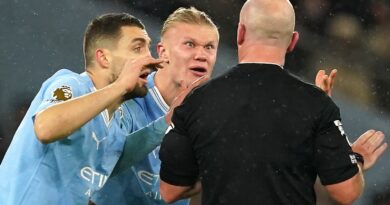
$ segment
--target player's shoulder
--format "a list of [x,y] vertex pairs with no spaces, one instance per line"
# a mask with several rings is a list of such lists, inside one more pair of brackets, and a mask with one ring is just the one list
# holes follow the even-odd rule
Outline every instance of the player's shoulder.
[[[60,70],[59,70],[55,73],[43,83],[43,87],[47,87],[51,85],[55,85],[58,84],[58,85],[62,84],[65,86],[70,86],[74,87],[79,86],[83,84],[87,84],[90,80],[86,73],[80,74],[67,69],[62,69]],[[84,74],[85,76],[82,75]]]
[[81,83],[83,80],[82,75],[80,74],[67,69],[60,69],[49,78],[53,80],[76,81]]
[[52,95],[67,96],[79,96],[89,92],[93,90],[93,84],[90,80],[86,73],[79,74],[67,69],[61,69],[55,73],[42,84],[40,91],[42,94],[47,93],[55,93]]

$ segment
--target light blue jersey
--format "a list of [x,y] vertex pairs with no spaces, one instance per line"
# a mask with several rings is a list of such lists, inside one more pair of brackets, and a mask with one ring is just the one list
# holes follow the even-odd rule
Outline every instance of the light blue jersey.
[[[142,142],[138,144],[134,142],[128,145],[134,147],[125,149],[123,157],[119,161],[114,171],[103,188],[91,198],[98,205],[106,205],[110,204],[121,205],[157,205],[166,204],[161,197],[159,189],[159,174],[161,161],[159,160],[159,145],[152,151],[148,154],[145,153],[145,147],[151,148],[150,142]],[[151,73],[148,77],[148,94],[143,98],[137,98],[126,102],[122,105],[125,117],[131,125],[128,125],[130,133],[138,130],[166,114],[169,108],[163,99],[154,83],[154,79],[155,73]],[[182,200],[175,203],[177,205],[185,205],[189,203],[189,200]],[[160,135],[160,139],[155,135],[155,142],[159,141],[158,145],[160,144],[164,134]],[[137,159],[132,158],[131,156],[137,156]],[[145,136],[146,139],[151,136]]]
[[[103,186],[122,153],[126,137],[127,125],[124,121],[122,109],[118,109],[109,121],[108,111],[102,112],[68,137],[49,144],[43,144],[37,140],[34,130],[33,119],[36,113],[56,103],[87,94],[95,90],[94,85],[86,73],[77,74],[68,70],[60,70],[45,82],[34,99],[27,113],[16,132],[9,148],[0,167],[0,205],[7,205],[35,204],[44,205],[70,205],[74,204],[86,205],[91,194]],[[109,135],[109,130],[113,130],[118,134],[113,137]]]

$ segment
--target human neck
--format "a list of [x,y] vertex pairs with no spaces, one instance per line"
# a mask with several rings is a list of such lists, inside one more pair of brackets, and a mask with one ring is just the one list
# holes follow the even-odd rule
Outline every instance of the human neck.
[[[161,95],[169,107],[179,92],[180,88],[178,84],[175,83],[171,83],[173,82],[173,79],[166,73],[161,70],[159,70],[156,72],[155,79],[155,84]],[[168,68],[163,68],[166,69]]]
[[248,44],[239,46],[238,53],[238,57],[239,63],[254,62],[258,62],[274,64],[279,65],[283,67],[285,60],[285,56],[286,52],[285,49],[283,49],[273,46],[269,46],[260,44],[252,43],[253,44]]
[[93,83],[95,88],[98,90],[103,88],[109,85],[110,83],[109,79],[106,77],[102,71],[99,71],[102,69],[96,68],[87,68],[86,71],[88,75]]

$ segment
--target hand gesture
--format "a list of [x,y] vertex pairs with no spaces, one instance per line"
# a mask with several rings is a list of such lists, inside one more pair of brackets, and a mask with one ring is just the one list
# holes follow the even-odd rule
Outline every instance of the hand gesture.
[[149,56],[144,56],[146,57],[141,57],[136,59],[130,60],[128,60],[124,63],[123,68],[116,82],[123,86],[125,90],[125,94],[131,92],[135,87],[138,82],[139,78],[145,80],[146,76],[155,68],[162,68],[161,62],[162,64],[163,60],[161,59],[154,59],[153,57]]
[[369,130],[368,130],[357,139],[352,145],[352,150],[357,153],[361,154],[363,156],[364,162],[363,170],[366,170],[373,166],[377,160],[384,152],[387,148],[387,143],[384,143],[384,135],[381,131]]
[[207,76],[202,76],[190,84],[189,86],[185,85],[184,81],[182,80],[180,83],[180,87],[179,94],[175,97],[170,106],[170,108],[167,114],[166,115],[166,120],[169,125],[171,122],[172,117],[174,109],[178,106],[181,105],[184,99],[187,95],[190,92],[196,87],[208,81],[209,77]]
[[315,82],[316,86],[317,86],[330,96],[331,96],[332,93],[333,83],[337,73],[337,69],[332,69],[331,73],[328,75],[325,74],[327,73],[323,70],[319,70],[316,76]]

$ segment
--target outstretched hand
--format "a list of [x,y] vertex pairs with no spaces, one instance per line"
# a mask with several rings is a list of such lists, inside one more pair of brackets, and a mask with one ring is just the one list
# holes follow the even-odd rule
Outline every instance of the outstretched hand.
[[388,145],[384,140],[385,136],[384,135],[381,131],[369,130],[368,130],[357,139],[352,145],[352,150],[357,153],[361,154],[363,156],[364,162],[363,170],[367,170],[375,164],[377,160],[384,152],[387,149]]
[[170,108],[167,114],[166,115],[166,120],[169,125],[171,122],[172,117],[174,109],[178,106],[181,105],[184,99],[188,94],[190,92],[196,87],[208,81],[210,77],[206,76],[202,76],[193,82],[189,85],[186,85],[184,81],[182,80],[180,83],[180,89],[179,94],[175,97],[170,106]]
[[328,76],[325,71],[326,70],[319,70],[316,76],[315,83],[315,84],[330,96],[332,95],[332,91],[334,80],[336,76],[337,72],[337,69],[332,69],[331,73]]

